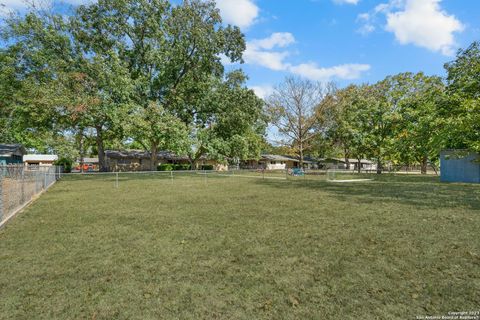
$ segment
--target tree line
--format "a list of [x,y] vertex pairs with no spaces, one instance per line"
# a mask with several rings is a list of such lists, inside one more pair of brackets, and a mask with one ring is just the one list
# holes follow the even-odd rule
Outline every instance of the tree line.
[[[156,169],[158,150],[168,150],[188,157],[193,168],[204,155],[221,161],[258,158],[261,152],[287,153],[298,156],[301,163],[306,156],[325,157],[329,156],[344,157],[347,163],[352,159],[368,158],[376,161],[380,172],[386,163],[407,165],[420,164],[424,173],[428,163],[436,163],[441,150],[447,148],[480,151],[480,44],[476,42],[466,49],[459,50],[456,59],[446,64],[446,78],[418,73],[400,73],[373,84],[351,85],[339,89],[332,83],[318,83],[290,76],[264,101],[246,86],[247,77],[241,69],[226,72],[221,60],[241,63],[246,46],[244,36],[238,27],[224,24],[213,0],[185,0],[174,6],[167,0],[100,0],[94,3],[77,7],[70,15],[64,15],[33,7],[24,15],[14,14],[5,19],[0,26],[0,142],[21,143],[40,152],[53,152],[69,158],[98,155],[101,170],[106,170],[105,149],[140,149],[150,152],[152,170]],[[279,145],[270,145],[265,141],[268,124],[277,127],[281,140]]]
[[245,84],[247,77],[240,69],[225,73],[221,58],[241,63],[245,44],[244,36],[237,26],[224,26],[213,1],[187,0],[176,6],[165,0],[101,0],[92,4],[80,6],[68,17],[33,7],[26,15],[13,15],[5,20],[1,28],[3,43],[0,53],[0,113],[0,141],[5,142],[18,142],[42,152],[53,151],[62,155],[81,156],[87,153],[98,154],[101,170],[106,170],[105,148],[139,148],[150,152],[152,171],[156,168],[158,150],[169,150],[188,156],[193,167],[204,154],[217,159],[257,157],[265,129],[262,101]]
[[455,149],[461,151],[480,151],[480,44],[475,42],[466,49],[459,50],[455,60],[445,64],[446,78],[435,76],[428,76],[423,73],[400,73],[373,84],[351,85],[339,89],[333,84],[323,84],[297,78],[287,78],[266,101],[271,123],[277,127],[281,139],[282,151],[298,155],[302,163],[304,155],[323,156],[343,156],[348,166],[350,159],[375,159],[380,173],[386,163],[405,166],[420,165],[422,173],[426,173],[428,164],[436,164],[442,149]]

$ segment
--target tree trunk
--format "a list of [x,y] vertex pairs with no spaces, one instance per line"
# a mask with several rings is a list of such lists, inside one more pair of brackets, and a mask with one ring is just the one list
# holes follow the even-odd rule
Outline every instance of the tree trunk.
[[349,154],[348,150],[346,149],[344,149],[345,161],[345,168],[346,170],[350,170]]
[[304,157],[303,152],[303,145],[304,144],[300,143],[299,154],[300,158],[299,156],[299,165],[302,170],[303,168]]
[[198,159],[189,157],[190,169],[191,171],[195,171],[197,168],[196,169],[197,165],[197,160]]
[[421,174],[423,175],[427,174],[428,160],[428,158],[425,154],[422,158],[421,167]]
[[158,162],[157,155],[158,149],[156,144],[154,143],[152,143],[150,151],[150,170],[152,171],[156,171],[157,167],[157,160]]
[[358,160],[357,165],[357,171],[360,175],[361,171],[361,160],[360,158],[356,159]]
[[84,157],[84,147],[83,140],[84,142],[83,132],[83,128],[77,135],[77,139],[79,151],[80,161],[80,172],[83,173]]
[[106,166],[105,159],[105,154],[103,136],[103,132],[101,126],[96,126],[96,142],[98,151],[99,167],[99,171],[102,172],[106,172],[108,171],[108,167]]
[[379,158],[377,162],[377,174],[382,174],[383,167],[382,160]]

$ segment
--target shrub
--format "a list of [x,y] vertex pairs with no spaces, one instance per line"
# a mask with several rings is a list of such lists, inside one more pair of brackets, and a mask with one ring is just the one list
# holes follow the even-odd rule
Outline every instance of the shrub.
[[212,165],[202,165],[201,170],[214,170],[214,166]]
[[63,172],[68,173],[70,173],[72,169],[73,160],[63,157],[54,162],[54,165],[61,166],[63,167]]
[[173,171],[174,169],[174,165],[172,164],[166,163],[168,164],[159,164],[157,167],[157,171]]
[[176,164],[174,168],[174,170],[179,171],[186,171],[190,170],[191,166],[188,164]]

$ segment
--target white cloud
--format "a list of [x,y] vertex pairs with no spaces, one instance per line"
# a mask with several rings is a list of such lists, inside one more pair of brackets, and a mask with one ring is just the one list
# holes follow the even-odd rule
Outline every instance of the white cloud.
[[276,47],[283,48],[288,46],[294,43],[296,41],[295,40],[294,36],[290,33],[285,32],[283,33],[274,33],[269,37],[264,39],[256,40],[251,41],[249,45],[262,49],[270,50]]
[[217,5],[225,22],[235,25],[241,28],[247,28],[253,24],[258,16],[259,12],[259,9],[253,0],[217,0]]
[[32,1],[20,0],[0,0],[0,16],[5,16],[16,11],[20,11],[24,10],[28,8],[33,4],[38,8],[44,8],[46,9],[51,7],[54,1],[50,0],[36,0]]
[[259,50],[249,49],[247,46],[247,50],[244,53],[244,59],[246,63],[260,65],[276,71],[280,71],[285,69],[285,65],[284,62],[285,58],[289,56],[290,52],[257,51]]
[[390,0],[389,2],[379,4],[369,13],[360,14],[356,19],[364,25],[357,31],[363,34],[368,34],[376,29],[375,25],[378,24],[379,15],[384,16],[386,20],[385,25],[385,30],[394,34],[397,41],[402,45],[411,44],[447,55],[452,55],[456,49],[455,33],[463,31],[465,26],[454,16],[449,14],[440,7],[441,0]]
[[403,11],[391,12],[387,14],[387,23],[386,30],[394,33],[397,40],[402,44],[413,44],[434,51],[438,51],[445,55],[453,55],[456,46],[454,33],[462,31],[464,27],[460,21],[451,15],[441,9],[439,4],[441,0],[407,0]]
[[362,73],[371,69],[370,65],[364,64],[345,64],[326,68],[317,66],[315,63],[306,63],[298,65],[289,67],[289,71],[293,73],[312,80],[321,81],[328,81],[333,78],[336,78],[348,80],[356,79],[361,77]]
[[357,16],[357,22],[359,22],[363,23],[362,27],[361,27],[356,31],[364,35],[366,35],[372,32],[376,29],[372,21],[372,15],[368,13],[362,13]]
[[4,16],[12,12],[25,10],[31,8],[32,4],[37,8],[46,9],[48,10],[54,6],[54,4],[68,4],[76,6],[78,5],[90,3],[97,0],[0,0],[0,16]]
[[267,98],[269,96],[273,93],[274,89],[273,86],[269,85],[262,85],[258,86],[251,86],[250,88],[254,91],[257,96],[263,99]]
[[359,0],[332,0],[335,2],[333,3],[342,4],[351,4],[355,5],[358,4]]
[[285,70],[286,66],[284,60],[291,54],[287,51],[273,51],[273,49],[280,48],[284,48],[295,42],[294,36],[290,33],[273,33],[270,37],[254,40],[247,42],[247,47],[244,53],[243,57],[246,63],[260,65],[276,71]]
[[21,8],[26,6],[26,5],[24,0],[0,0],[0,5],[1,5],[7,8],[16,9]]
[[[247,48],[244,54],[245,63],[257,65],[276,71],[285,71],[313,80],[324,81],[328,81],[334,78],[349,80],[359,78],[363,72],[370,70],[370,66],[365,64],[345,64],[327,68],[321,67],[314,63],[304,63],[296,65],[286,62],[286,60],[290,55],[290,51],[284,49],[296,42],[294,36],[290,33],[273,33],[271,36],[263,39],[258,39],[247,42]],[[259,94],[264,94],[265,90],[261,88],[257,87]]]

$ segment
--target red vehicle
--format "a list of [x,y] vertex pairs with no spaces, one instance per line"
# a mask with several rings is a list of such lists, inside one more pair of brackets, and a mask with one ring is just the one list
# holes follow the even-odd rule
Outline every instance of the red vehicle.
[[90,172],[95,170],[95,166],[92,164],[83,164],[83,168],[82,165],[80,165],[76,166],[75,169],[77,171],[86,172]]

